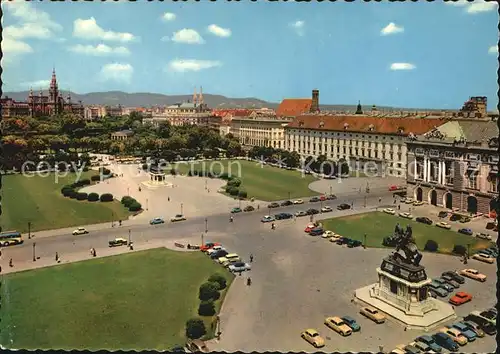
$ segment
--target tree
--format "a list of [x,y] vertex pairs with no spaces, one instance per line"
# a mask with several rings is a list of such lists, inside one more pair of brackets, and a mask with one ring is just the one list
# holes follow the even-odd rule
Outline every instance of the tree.
[[205,282],[200,286],[199,291],[199,299],[203,301],[210,300],[210,299],[214,300],[218,299],[220,295],[218,291],[219,284],[212,282]]
[[215,305],[213,300],[209,300],[205,301],[201,301],[198,310],[198,315],[203,316],[212,316],[216,313],[215,309]]
[[219,287],[218,286],[218,290],[222,290],[226,288],[227,284],[226,278],[222,275],[219,273],[213,273],[208,279],[209,282],[217,283]]
[[437,242],[433,240],[428,240],[425,245],[424,248],[425,251],[434,252],[436,252],[437,251],[439,247]]
[[171,125],[168,121],[166,122],[162,122],[159,124],[157,132],[159,137],[165,139],[166,139],[170,138],[172,129]]
[[186,337],[190,339],[198,339],[205,335],[206,333],[206,329],[203,320],[200,318],[191,318],[193,319],[189,319],[186,323]]

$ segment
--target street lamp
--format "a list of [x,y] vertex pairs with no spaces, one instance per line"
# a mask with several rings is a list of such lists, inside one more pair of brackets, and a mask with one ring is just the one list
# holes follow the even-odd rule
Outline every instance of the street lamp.
[[364,234],[364,241],[363,248],[367,249],[366,248],[366,242],[367,234]]
[[130,246],[131,243],[131,229],[129,229],[128,232],[128,242]]
[[183,213],[183,203],[181,203],[181,216]]
[[114,227],[114,212],[111,212],[112,216],[111,225],[111,227]]
[[334,194],[332,192],[332,186],[330,186],[329,189],[330,191],[330,195]]
[[470,259],[470,245],[472,244],[468,243],[467,246],[467,259]]
[[130,196],[129,189],[131,188],[127,187],[127,195]]
[[148,199],[146,199],[146,210],[148,210]]
[[208,231],[208,225],[207,227],[208,223],[208,219],[206,218],[205,218],[205,235]]
[[36,256],[35,252],[36,242],[34,242],[33,245],[33,262],[37,261],[36,260]]
[[367,198],[365,194],[364,199],[364,206],[366,209]]
[[31,222],[28,222],[28,239],[31,239]]

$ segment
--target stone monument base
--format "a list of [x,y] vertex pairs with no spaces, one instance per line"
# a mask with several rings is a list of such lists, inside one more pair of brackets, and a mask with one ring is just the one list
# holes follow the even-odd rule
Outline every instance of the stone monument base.
[[164,181],[160,182],[158,182],[147,180],[148,181],[141,182],[141,185],[149,189],[156,189],[162,187],[172,187],[173,185],[172,183]]
[[376,283],[356,290],[354,301],[366,306],[372,306],[384,313],[409,329],[415,329],[427,331],[441,325],[445,322],[455,319],[457,317],[451,305],[442,301],[430,297],[425,301],[432,307],[432,311],[424,311],[425,313],[419,316],[408,313],[386,302],[381,300],[375,296],[374,289],[379,285]]

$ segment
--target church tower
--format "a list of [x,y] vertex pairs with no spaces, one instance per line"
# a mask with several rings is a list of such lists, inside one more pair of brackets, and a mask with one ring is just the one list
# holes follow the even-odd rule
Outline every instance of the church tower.
[[319,90],[315,89],[313,90],[312,91],[312,101],[310,111],[310,113],[315,113],[320,111],[319,106]]
[[203,105],[204,104],[203,93],[201,85],[200,87],[199,102],[200,105]]
[[193,98],[193,102],[195,106],[198,104],[198,98],[196,88],[195,86],[194,91]]
[[59,102],[58,97],[59,95],[57,81],[55,70],[55,68],[53,68],[52,76],[49,91],[49,102],[53,104],[53,110],[54,108],[53,114],[58,114],[59,112],[58,106]]
[[360,103],[360,101],[358,101],[357,109],[356,110],[355,114],[357,115],[361,115],[363,114],[362,107]]

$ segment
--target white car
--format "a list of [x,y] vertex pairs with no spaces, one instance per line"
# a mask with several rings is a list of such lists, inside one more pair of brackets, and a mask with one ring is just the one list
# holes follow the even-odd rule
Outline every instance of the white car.
[[404,218],[411,219],[413,218],[413,215],[407,212],[403,212],[399,213],[399,216]]
[[437,222],[439,223],[434,224],[438,227],[446,229],[451,229],[451,225],[445,222]]
[[229,271],[234,272],[240,272],[247,271],[251,269],[251,267],[248,263],[240,262],[236,262],[228,266]]
[[411,198],[406,198],[404,202],[407,204],[413,204],[414,200]]
[[86,228],[80,227],[78,228],[71,233],[74,235],[79,235],[86,234],[90,233],[85,229]]
[[209,255],[210,255],[215,252],[221,250],[225,249],[220,245],[218,245],[213,247],[209,249],[208,249],[206,253]]
[[327,230],[322,234],[322,238],[327,238],[334,237],[335,235],[335,233],[329,230]]
[[395,215],[395,210],[391,208],[386,208],[382,210],[384,211],[383,212],[391,215]]
[[492,238],[489,234],[483,233],[476,233],[475,237],[478,238],[488,240],[492,240]]
[[321,208],[321,211],[322,213],[327,212],[331,212],[332,210],[333,209],[329,206],[325,206]]
[[294,200],[293,203],[293,204],[298,205],[298,204],[302,204],[305,202],[301,199],[296,199],[298,200]]
[[176,215],[169,220],[172,222],[183,221],[187,219],[182,214],[178,214]]

